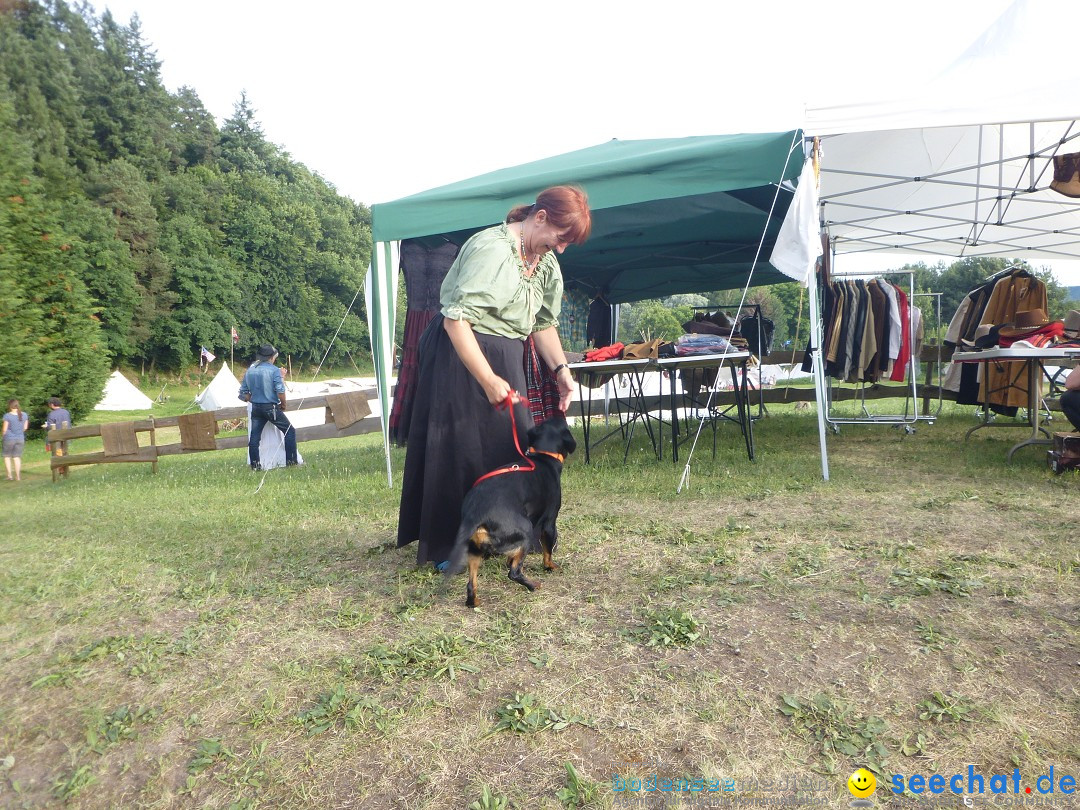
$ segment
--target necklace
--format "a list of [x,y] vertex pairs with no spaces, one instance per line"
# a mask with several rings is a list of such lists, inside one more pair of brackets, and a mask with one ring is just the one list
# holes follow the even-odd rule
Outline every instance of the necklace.
[[536,257],[532,263],[529,262],[525,246],[524,231],[524,221],[522,221],[519,235],[520,239],[520,247],[521,257],[527,274],[531,274],[535,269],[535,267],[540,257]]

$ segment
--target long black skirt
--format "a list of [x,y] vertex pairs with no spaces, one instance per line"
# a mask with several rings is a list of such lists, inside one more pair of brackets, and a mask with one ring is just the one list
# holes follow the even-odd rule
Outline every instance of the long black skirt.
[[[480,385],[463,365],[444,328],[444,317],[438,314],[426,328],[419,345],[419,374],[410,418],[398,524],[398,547],[418,540],[417,565],[448,560],[460,521],[462,500],[475,481],[486,472],[518,459],[509,411],[490,406]],[[473,332],[493,371],[525,397],[524,341]],[[526,433],[533,423],[527,407],[519,404],[513,408],[521,449],[527,449]]]

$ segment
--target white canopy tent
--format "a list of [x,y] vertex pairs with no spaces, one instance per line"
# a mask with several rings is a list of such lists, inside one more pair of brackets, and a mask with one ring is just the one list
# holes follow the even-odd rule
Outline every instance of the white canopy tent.
[[[1032,259],[1080,259],[1080,202],[1051,190],[1054,155],[1080,151],[1080,101],[1075,90],[1080,68],[1066,48],[1052,47],[1051,35],[1074,9],[1063,0],[1016,0],[955,62],[926,87],[898,96],[859,103],[808,105],[803,128],[807,137],[821,139],[820,224],[839,269],[859,271],[856,254],[913,254],[931,258],[979,256]],[[819,416],[824,404],[825,381],[820,356],[814,356]],[[816,348],[821,345],[820,309],[814,301],[811,307],[811,330]],[[823,424],[820,420],[823,476],[829,477]],[[844,263],[843,255],[853,256],[850,268]]]
[[822,221],[836,254],[901,253],[939,257],[990,256],[1017,258],[1080,259],[1080,209],[1077,202],[1048,189],[1053,176],[1052,155],[1080,151],[1080,92],[1080,62],[1053,38],[1055,27],[1069,19],[1074,7],[1062,0],[1017,0],[948,68],[927,86],[900,97],[863,103],[808,105],[803,128],[807,136],[820,136],[823,151],[821,186]]

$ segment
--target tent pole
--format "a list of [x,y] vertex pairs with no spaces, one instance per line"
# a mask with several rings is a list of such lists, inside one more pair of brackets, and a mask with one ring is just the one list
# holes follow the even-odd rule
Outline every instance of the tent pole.
[[820,311],[817,273],[811,271],[807,278],[808,283],[811,344],[811,353],[817,410],[821,462],[823,480],[828,481],[830,477],[827,453],[825,414],[827,403],[825,392],[824,364],[822,357],[822,328]]
[[389,431],[390,403],[390,380],[393,362],[393,341],[396,300],[396,266],[393,260],[394,246],[389,242],[380,242],[373,245],[372,259],[366,282],[366,291],[369,332],[381,412],[381,420],[388,487],[392,487],[392,476]]

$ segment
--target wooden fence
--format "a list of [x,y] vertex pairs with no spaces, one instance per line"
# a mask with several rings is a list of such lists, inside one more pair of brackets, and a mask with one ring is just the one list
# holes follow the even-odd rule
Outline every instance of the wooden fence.
[[[158,457],[246,447],[248,436],[217,438],[218,422],[247,419],[247,407],[233,407],[219,410],[170,417],[146,419],[108,425],[90,425],[51,431],[49,435],[52,450],[51,467],[54,481],[70,467],[85,464],[136,462],[150,463],[155,473]],[[371,416],[370,401],[378,396],[374,388],[359,391],[289,401],[285,411],[326,407],[326,424],[295,429],[298,442],[359,435],[380,431],[380,418]],[[919,358],[923,375],[918,391],[924,414],[930,413],[932,404],[938,400],[954,401],[957,394],[931,383],[938,371],[939,355],[937,346],[924,346]],[[838,385],[833,390],[834,402],[860,398],[869,400],[909,396],[910,384],[881,382],[859,389],[852,385]],[[780,387],[750,391],[750,406],[815,401],[813,386],[797,387]],[[107,446],[100,452],[67,455],[64,445],[68,440],[99,436]],[[801,364],[804,352],[774,352],[768,359],[771,364]],[[157,430],[177,427],[181,429],[181,441],[163,445],[157,442]],[[733,391],[718,391],[714,398],[715,405],[735,404]],[[952,348],[941,347],[940,362],[943,370],[951,360]],[[660,408],[660,397],[646,397],[645,406],[652,411]],[[1047,397],[1044,404],[1052,410],[1060,410],[1056,400]],[[140,443],[138,437],[143,433],[147,441]],[[568,414],[575,417],[576,405]]]
[[[243,435],[218,438],[220,423],[247,420],[248,408],[239,406],[210,411],[159,418],[152,417],[125,422],[88,425],[51,430],[48,435],[51,451],[50,465],[54,482],[61,476],[66,476],[70,467],[89,464],[150,462],[153,472],[157,472],[157,461],[160,457],[247,447],[248,437]],[[380,419],[371,415],[370,401],[378,396],[374,388],[356,391],[290,400],[285,411],[305,410],[322,407],[326,409],[325,424],[295,428],[298,442],[360,435],[381,430]],[[101,438],[104,450],[97,452],[68,454],[67,442],[90,437]],[[180,441],[163,445],[158,442],[158,431],[165,428],[180,428]]]

